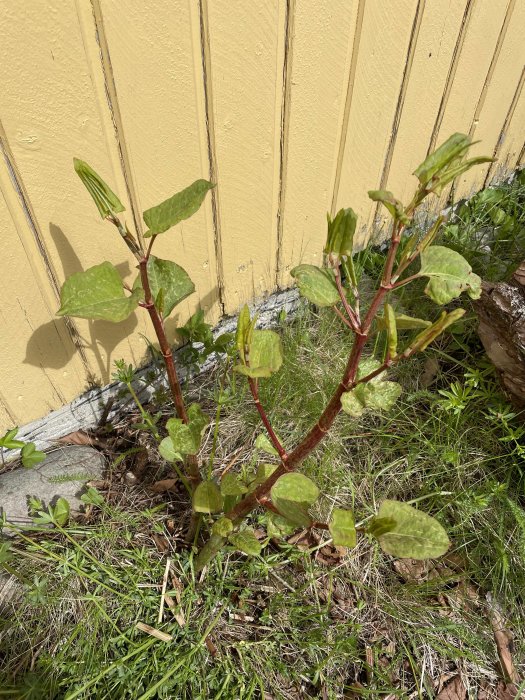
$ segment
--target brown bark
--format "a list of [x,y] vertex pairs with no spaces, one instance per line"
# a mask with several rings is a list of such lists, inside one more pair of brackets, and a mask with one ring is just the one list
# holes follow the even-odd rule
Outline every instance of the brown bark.
[[474,305],[479,319],[478,333],[488,356],[497,369],[503,389],[515,407],[519,409],[525,408],[525,260],[515,273],[510,281],[493,284],[484,282],[481,297]]

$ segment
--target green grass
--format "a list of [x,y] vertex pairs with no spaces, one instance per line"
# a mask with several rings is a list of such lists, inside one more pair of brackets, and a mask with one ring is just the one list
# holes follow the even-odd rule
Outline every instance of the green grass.
[[[43,533],[17,543],[11,565],[24,583],[13,599],[0,604],[0,697],[73,699],[222,698],[227,700],[366,697],[433,698],[438,677],[461,670],[474,698],[481,681],[497,679],[497,658],[485,597],[489,591],[500,604],[516,638],[513,661],[525,671],[525,520],[524,499],[525,455],[520,420],[506,404],[476,336],[473,311],[469,310],[465,321],[425,354],[397,367],[393,374],[405,389],[399,402],[388,416],[373,415],[357,421],[341,414],[329,438],[305,461],[304,470],[320,486],[323,495],[316,507],[319,518],[326,517],[333,507],[352,507],[359,522],[372,515],[383,498],[413,500],[444,524],[452,541],[451,554],[435,566],[408,575],[366,535],[343,558],[327,543],[326,532],[297,546],[268,544],[260,557],[250,558],[228,549],[212,562],[204,576],[193,574],[193,554],[180,545],[189,507],[182,492],[170,499],[114,482],[102,508],[64,533]],[[303,308],[292,322],[280,325],[286,358],[279,374],[261,383],[261,399],[287,449],[316,421],[339,379],[352,342],[332,312],[315,313]],[[223,410],[214,468],[217,475],[234,462],[233,470],[247,469],[268,458],[253,451],[253,442],[262,429],[245,384],[237,379]],[[180,626],[167,607],[161,623],[156,622],[167,555],[183,588],[180,607],[187,624]],[[188,389],[192,400],[198,399],[210,416],[216,408],[216,376],[206,375]],[[437,309],[416,290],[411,295],[405,290],[399,301],[407,312],[437,314]],[[160,641],[135,628],[140,621],[174,636],[171,642]],[[170,552],[158,553],[154,538],[161,534],[168,540]],[[369,349],[381,357],[385,340],[379,335]],[[376,269],[377,255],[361,261],[368,274]],[[212,428],[203,446],[203,463],[211,448]],[[251,517],[253,527],[264,528],[264,514]]]

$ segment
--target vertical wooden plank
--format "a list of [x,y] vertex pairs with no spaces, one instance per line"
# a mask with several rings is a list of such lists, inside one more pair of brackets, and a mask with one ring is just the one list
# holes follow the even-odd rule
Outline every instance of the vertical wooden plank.
[[490,165],[485,179],[484,186],[499,180],[517,167],[519,155],[523,143],[525,119],[525,65],[518,80],[514,95],[506,115],[499,139],[494,149],[493,156],[496,160]]
[[[75,155],[89,161],[121,194],[125,195],[120,160],[110,114],[104,93],[103,80],[92,18],[89,14],[89,31],[85,31],[77,11],[88,4],[57,0],[51,5],[43,0],[28,3],[5,2],[0,18],[0,31],[3,37],[3,53],[0,72],[3,99],[0,108],[0,116],[19,176],[29,199],[34,217],[34,231],[45,253],[50,277],[56,281],[55,292],[67,275],[110,258],[129,281],[135,276],[132,259],[111,226],[101,221],[97,211],[73,170],[72,160]],[[74,326],[79,329],[92,374],[75,387],[75,394],[84,389],[86,380],[108,383],[111,375],[111,358],[123,356],[138,363],[144,353],[144,344],[137,336],[127,339],[132,330],[146,330],[145,321],[133,316],[123,323],[75,321]]]
[[[410,175],[426,156],[434,125],[447,85],[447,81],[453,69],[456,48],[468,17],[468,10],[472,0],[464,2],[450,0],[446,2],[431,2],[426,4],[420,29],[410,77],[405,95],[403,109],[398,128],[392,135],[390,161],[386,161],[382,179],[382,187],[391,190],[402,201],[406,202],[411,197],[418,181]],[[378,212],[384,218],[384,208]]]
[[277,211],[279,192],[281,114],[287,3],[275,0],[257,4],[228,0],[214,0],[201,3],[208,20],[216,153],[218,173],[223,262],[225,285],[225,311],[234,313],[241,304],[272,290],[275,284],[277,229]]
[[293,56],[291,67],[289,128],[286,178],[286,194],[283,212],[283,233],[279,252],[280,258],[278,284],[283,287],[291,284],[290,269],[301,262],[320,263],[326,234],[326,213],[330,211],[341,132],[344,121],[345,97],[349,86],[351,102],[352,72],[352,57],[357,57],[360,28],[359,16],[365,2],[340,0],[297,0],[294,13]]
[[63,320],[54,317],[55,296],[47,277],[43,261],[27,223],[5,161],[3,156],[0,161],[0,229],[2,233],[3,261],[1,282],[0,328],[0,355],[2,359],[0,379],[0,434],[10,427],[39,417],[73,398],[83,381],[83,366]]
[[[107,67],[111,71],[121,115],[122,133],[126,143],[130,176],[134,184],[137,207],[142,211],[157,204],[200,178],[209,178],[210,166],[207,135],[205,83],[203,76],[201,33],[198,3],[194,0],[129,0],[123,13],[121,3],[116,0],[94,0],[104,27],[110,63]],[[169,329],[184,322],[199,305],[206,311],[208,321],[216,321],[220,315],[216,244],[210,195],[202,208],[191,218],[158,238],[154,251],[157,256],[174,260],[185,268],[195,283],[197,292],[177,308],[168,324]]]
[[[395,3],[385,3],[378,0],[370,0],[365,7],[352,103],[348,123],[344,159],[342,164],[339,190],[336,197],[337,207],[350,206],[358,213],[361,227],[370,220],[373,209],[372,204],[367,195],[367,190],[379,188],[385,158],[389,146],[393,122],[405,73],[413,44],[417,39],[413,32],[417,18],[416,12],[421,10],[421,5],[415,0],[399,0]],[[356,242],[358,246],[363,244],[370,232],[362,228]]]
[[[498,145],[502,140],[506,121],[516,96],[517,85],[521,82],[525,60],[524,30],[525,26],[525,1],[510,2],[502,29],[498,38],[498,45],[473,117],[470,133],[479,143],[473,145],[471,155],[497,155]],[[484,164],[466,173],[461,179],[456,188],[456,196],[461,197],[481,187],[489,170],[490,164]]]
[[[505,2],[494,3],[489,0],[476,0],[473,5],[471,14],[452,83],[448,91],[446,102],[442,107],[434,133],[433,141],[429,145],[429,151],[439,145],[454,132],[469,133],[480,97],[495,54],[499,49],[499,42],[509,3]],[[485,152],[491,153],[492,145],[484,143]],[[448,195],[448,189],[441,198],[441,202],[445,201]]]

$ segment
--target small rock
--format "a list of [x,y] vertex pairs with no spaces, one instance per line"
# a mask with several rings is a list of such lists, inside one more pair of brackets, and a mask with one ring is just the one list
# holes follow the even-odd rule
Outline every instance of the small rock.
[[80,497],[87,481],[101,478],[104,467],[104,458],[99,452],[88,446],[68,446],[49,453],[44,461],[31,469],[19,468],[0,475],[0,509],[6,516],[8,522],[20,525],[26,525],[31,523],[28,513],[28,497],[35,497],[42,501],[46,507],[60,497],[66,498],[72,510],[79,510],[82,504]]

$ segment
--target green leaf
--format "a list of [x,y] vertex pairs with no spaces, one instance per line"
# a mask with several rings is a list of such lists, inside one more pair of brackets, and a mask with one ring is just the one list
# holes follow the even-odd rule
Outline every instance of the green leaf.
[[149,229],[145,234],[145,238],[162,233],[182,221],[189,218],[199,209],[207,192],[214,187],[214,184],[202,179],[196,181],[191,185],[158,205],[147,210],[143,214],[143,218]]
[[328,256],[332,262],[340,261],[343,256],[351,259],[353,254],[353,241],[355,233],[357,221],[357,214],[350,208],[346,209],[341,209],[336,215],[333,220],[327,214],[328,226],[328,230],[327,241],[323,252]]
[[0,542],[0,566],[7,564],[14,558],[14,554],[11,550],[11,545],[7,542]]
[[342,409],[346,413],[355,418],[360,417],[366,409],[378,411],[387,411],[391,409],[399,397],[402,391],[401,387],[397,382],[385,381],[374,382],[373,380],[365,384],[359,384],[353,390],[343,393],[341,400]]
[[273,464],[266,463],[262,463],[258,465],[256,474],[252,480],[249,484],[249,490],[252,491],[258,486],[265,482],[274,472],[277,468],[277,465]]
[[22,463],[25,468],[31,468],[40,463],[46,459],[46,454],[43,452],[36,449],[34,443],[30,442],[25,444],[24,444],[21,450],[21,459]]
[[387,208],[393,219],[398,220],[405,224],[409,224],[410,220],[405,213],[403,204],[389,191],[383,190],[370,190],[368,193],[369,198],[375,201],[380,202]]
[[450,137],[437,149],[424,160],[413,173],[419,180],[422,185],[426,186],[438,172],[442,170],[457,160],[459,160],[464,156],[471,144],[471,137],[460,133],[455,133]]
[[429,327],[416,336],[410,346],[411,349],[421,351],[425,350],[429,344],[439,336],[444,330],[462,317],[465,313],[465,309],[456,309],[449,313],[442,311],[440,318]]
[[276,450],[268,436],[263,433],[258,435],[255,441],[255,447],[266,453],[271,455],[278,456],[278,451]]
[[89,487],[85,493],[81,495],[80,499],[84,504],[88,505],[92,505],[97,507],[101,507],[104,503],[104,497],[97,489],[93,487]]
[[225,538],[233,531],[233,523],[228,517],[222,517],[214,523],[212,527],[212,533],[213,535]]
[[397,348],[397,325],[395,313],[393,307],[389,304],[385,302],[384,309],[384,317],[386,324],[388,348],[389,354],[392,359],[396,356]]
[[472,272],[472,268],[465,258],[455,251],[442,246],[432,246],[421,252],[421,267],[419,275],[429,277],[429,282],[424,292],[437,304],[443,305],[460,296],[463,291],[467,292],[471,298],[478,299],[481,294],[481,280],[479,276]]
[[162,440],[159,446],[159,450],[164,458],[170,461],[174,461],[178,459],[180,454],[187,455],[197,454],[200,448],[202,434],[209,422],[208,418],[202,411],[199,404],[194,403],[189,406],[187,411],[188,417],[188,422],[186,425],[180,418],[171,418],[166,423],[166,428],[169,434],[169,438]]
[[[152,295],[155,301],[155,305],[162,314],[164,318],[168,317],[172,310],[182,301],[195,291],[195,287],[192,281],[184,269],[172,261],[159,259],[150,254],[147,264],[147,272]],[[134,285],[134,289],[142,289],[141,278],[139,274]],[[162,294],[162,309],[159,308],[158,299]]]
[[311,523],[311,519],[308,513],[308,509],[317,499],[319,495],[319,490],[315,483],[307,477],[302,474],[296,472],[293,472],[282,475],[271,488],[271,499],[278,512],[293,523],[307,528]]
[[159,444],[159,452],[164,459],[169,462],[183,461],[183,456],[181,452],[177,450],[173,441],[171,437],[168,436],[162,440]]
[[369,534],[377,539],[382,535],[394,529],[396,525],[396,521],[391,518],[380,518],[376,516],[369,523],[367,530]]
[[334,271],[323,268],[320,268],[312,265],[302,264],[291,270],[291,275],[295,278],[301,294],[303,296],[316,305],[320,307],[332,306],[340,301],[339,294],[335,282]]
[[[399,330],[405,330],[422,329],[427,328],[432,325],[432,321],[412,317],[402,314],[395,314],[396,328]],[[378,316],[376,319],[379,330],[387,330],[387,325],[386,320],[384,316]]]
[[[401,393],[401,387],[397,382],[385,381],[381,378],[385,377],[386,371],[384,371],[374,377],[366,383],[359,384],[353,389],[342,394],[341,403],[343,411],[355,418],[360,417],[366,409],[377,410],[390,410]],[[361,380],[379,368],[381,363],[372,358],[364,358],[359,365],[357,375],[357,380]]]
[[249,366],[243,364],[234,366],[234,370],[246,376],[253,377],[268,377],[273,373],[278,371],[282,364],[283,359],[282,346],[280,337],[276,332],[268,330],[254,330],[251,334],[251,341],[249,345],[249,352],[246,361],[249,362]]
[[260,543],[257,539],[252,529],[247,528],[231,534],[228,537],[230,543],[238,549],[248,555],[255,556],[259,555],[262,548]]
[[14,439],[18,433],[18,426],[6,432],[6,433],[0,440],[0,447],[7,449],[18,449],[22,448],[26,444],[22,441]]
[[53,520],[58,526],[63,527],[68,523],[70,515],[70,507],[68,501],[62,497],[59,497],[53,509]]
[[73,161],[75,170],[93,199],[97,207],[102,218],[107,218],[110,214],[114,215],[126,210],[117,196],[94,170],[85,162],[74,157]]
[[333,540],[334,545],[352,548],[356,546],[357,540],[357,535],[355,527],[354,517],[352,511],[336,508],[333,510],[329,525],[329,530]]
[[111,263],[106,261],[83,272],[72,274],[63,284],[60,295],[61,299],[61,306],[57,313],[60,317],[65,315],[90,319],[97,319],[118,322],[127,318],[137,306],[142,292],[136,288],[129,297],[125,295],[121,278],[117,270]]
[[223,497],[217,484],[213,481],[202,481],[195,490],[193,496],[193,508],[195,512],[202,513],[216,513],[221,511],[223,506]]
[[478,156],[453,166],[448,169],[441,175],[437,178],[437,182],[433,185],[432,190],[435,194],[440,195],[447,184],[448,184],[468,170],[476,165],[488,162],[494,162],[493,158],[486,156]]
[[395,526],[379,535],[375,534],[383,551],[394,556],[402,558],[427,559],[441,556],[449,549],[450,542],[444,529],[438,521],[425,513],[405,503],[393,500],[384,500],[380,507],[377,516],[378,520],[389,520],[395,522]]
[[237,474],[229,472],[222,477],[220,484],[220,491],[223,496],[239,496],[247,493],[248,489],[240,480]]
[[291,535],[297,529],[297,525],[291,522],[282,516],[274,513],[269,513],[267,523],[267,534],[269,538],[275,538],[279,539]]

